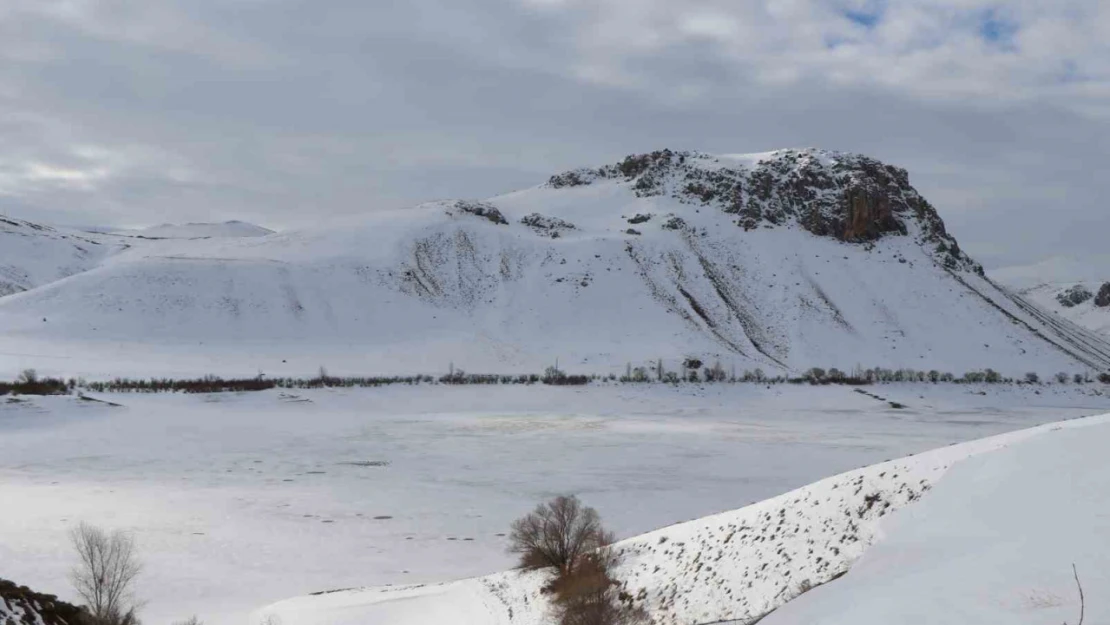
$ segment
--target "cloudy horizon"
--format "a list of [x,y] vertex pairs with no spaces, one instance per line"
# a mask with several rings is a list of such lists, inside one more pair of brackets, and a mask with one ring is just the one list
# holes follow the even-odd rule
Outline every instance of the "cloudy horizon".
[[1105,242],[1107,182],[1100,167],[1110,145],[1110,6],[1095,0],[989,2],[980,0],[800,0],[664,2],[660,0],[426,0],[400,4],[288,0],[7,0],[0,13],[0,213],[49,223],[121,226],[239,219],[279,230],[447,197],[486,197],[541,183],[554,173],[666,147],[718,153],[753,152],[805,146],[864,153],[908,169],[914,185],[934,204],[964,247],[990,269],[1008,268],[1002,274],[1096,279],[1098,267],[1110,264]]

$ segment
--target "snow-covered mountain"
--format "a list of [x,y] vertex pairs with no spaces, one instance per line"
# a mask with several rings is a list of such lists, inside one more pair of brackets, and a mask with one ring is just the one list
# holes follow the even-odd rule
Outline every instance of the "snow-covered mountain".
[[597,372],[692,355],[741,368],[801,370],[813,366],[851,368],[856,365],[963,371],[989,367],[1012,373],[1110,367],[1110,345],[1066,322],[1040,317],[991,282],[957,244],[932,206],[910,186],[907,171],[858,155],[806,149],[724,156],[666,150],[627,158],[618,164],[557,174],[547,184],[483,201],[441,201],[404,210],[375,211],[339,226],[254,237],[128,241],[133,246],[79,275],[0,300],[0,322],[21,353],[46,353],[55,344],[168,344],[207,354],[206,362],[234,363],[240,371],[314,373],[325,353],[333,371],[438,371],[452,361],[471,370],[535,370],[558,360],[569,368]]
[[1048,283],[1019,290],[1019,296],[1035,305],[1105,337],[1110,337],[1110,281],[1100,282]]

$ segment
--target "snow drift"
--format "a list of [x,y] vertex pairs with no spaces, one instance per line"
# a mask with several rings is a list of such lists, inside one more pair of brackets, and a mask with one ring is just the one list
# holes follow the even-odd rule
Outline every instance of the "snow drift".
[[73,353],[73,342],[120,347],[155,342],[185,346],[243,370],[309,374],[323,363],[357,371],[438,371],[451,361],[474,371],[537,370],[555,361],[589,372],[622,371],[626,365],[696,356],[728,366],[798,371],[813,366],[851,368],[857,365],[964,371],[989,367],[1015,374],[1110,367],[1110,346],[1063,321],[1042,319],[993,284],[959,247],[932,206],[913,189],[904,170],[858,155],[808,149],[725,156],[665,151],[630,157],[615,165],[561,173],[542,186],[481,201],[439,201],[405,210],[373,212],[340,226],[256,237],[143,241],[74,277],[0,300],[0,321],[21,353]]

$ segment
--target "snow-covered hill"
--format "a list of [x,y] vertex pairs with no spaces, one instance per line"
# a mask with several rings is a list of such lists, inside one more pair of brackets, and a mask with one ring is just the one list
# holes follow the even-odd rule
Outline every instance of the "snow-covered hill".
[[0,297],[38,287],[87,270],[97,265],[101,260],[123,248],[121,244],[112,242],[102,235],[65,230],[7,217],[0,215]]
[[[1110,581],[1110,550],[1103,539],[1110,503],[1101,495],[1110,484],[1103,451],[1110,440],[1110,415],[1054,424],[957,445],[848,472],[744,508],[668,527],[617,543],[619,579],[655,624],[749,623],[766,616],[764,623],[926,623],[947,622],[993,624],[1071,622],[1080,609],[1070,565],[1082,570],[1089,588],[1104,588]],[[465,625],[541,625],[548,617],[543,574],[514,571],[451,583],[344,590],[286,600],[257,611],[254,622],[280,622],[285,625],[377,623],[383,625],[420,625],[445,621]],[[1086,622],[1101,622],[1110,616],[1107,605],[1088,600]]]
[[1023,289],[1018,292],[1021,297],[1046,310],[1105,337],[1110,337],[1110,281],[1099,282],[1049,283]]
[[112,232],[119,235],[157,239],[185,239],[218,238],[257,237],[273,234],[273,230],[245,222],[234,220],[220,223],[205,223],[163,224],[137,230],[116,230]]
[[166,349],[147,355],[153,343],[177,348],[174,373],[223,373],[184,364],[199,354],[204,367],[225,367],[228,373],[312,373],[323,363],[333,371],[440,371],[450,362],[475,371],[537,370],[555,361],[588,372],[623,371],[626,365],[695,356],[741,369],[800,370],[813,366],[851,368],[857,365],[964,371],[989,367],[1012,374],[1110,367],[1110,346],[1062,322],[1042,320],[989,281],[946,231],[936,211],[909,184],[906,171],[864,157],[809,149],[742,156],[721,156],[665,151],[631,157],[613,166],[560,173],[544,185],[482,201],[441,201],[405,210],[372,212],[339,226],[250,238],[145,241],[78,276],[0,300],[0,321],[6,330],[0,352],[20,353],[20,367],[36,354],[47,358],[36,366],[92,375],[102,363],[145,363],[132,373],[162,373]]

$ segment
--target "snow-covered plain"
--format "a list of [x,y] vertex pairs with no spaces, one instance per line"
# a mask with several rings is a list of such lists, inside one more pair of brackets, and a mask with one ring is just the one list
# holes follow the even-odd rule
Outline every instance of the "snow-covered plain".
[[[1083,609],[1088,623],[1106,622],[1110,609],[1096,599],[1109,580],[1110,550],[1105,541],[1110,505],[1104,495],[1110,481],[1103,454],[1110,437],[1110,414],[1086,419],[1056,423],[943,448],[847,472],[746,507],[672,526],[622,541],[615,546],[622,590],[646,610],[653,624],[764,623],[791,624],[970,623],[1000,625],[1015,623],[1078,622]],[[280,622],[286,625],[352,625],[371,622],[386,625],[428,625],[446,620],[463,625],[541,625],[550,621],[541,573],[509,572],[448,583],[353,589],[291,599],[258,610],[253,622]],[[1070,565],[1086,572],[1088,604],[1082,607]]]
[[[252,611],[283,598],[338,588],[433,582],[493,573],[511,564],[502,535],[510,521],[553,492],[576,492],[599,510],[620,536],[632,536],[775,496],[827,475],[949,444],[1063,418],[1107,412],[1110,402],[1101,387],[992,387],[896,385],[872,387],[867,390],[906,405],[903,410],[843,387],[619,386],[577,388],[521,387],[416,387],[206,396],[120,394],[102,396],[120,407],[59,396],[0,404],[0,556],[4,576],[66,598],[67,529],[80,520],[136,531],[148,565],[139,588],[148,622],[165,622],[197,613],[210,625],[243,624]],[[286,622],[328,623],[335,613],[298,622],[291,611]]]

